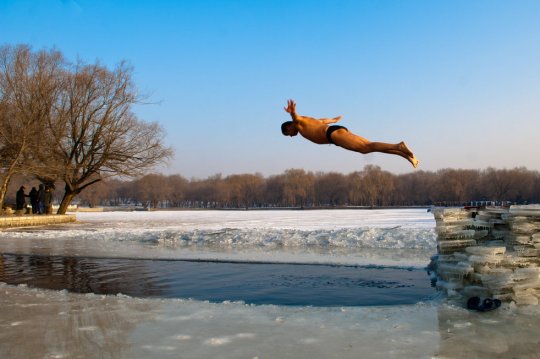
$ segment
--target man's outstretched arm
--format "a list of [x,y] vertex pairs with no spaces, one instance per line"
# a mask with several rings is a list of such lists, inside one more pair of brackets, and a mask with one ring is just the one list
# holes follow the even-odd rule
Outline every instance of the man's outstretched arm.
[[341,120],[342,116],[338,116],[334,118],[324,118],[318,119],[325,124],[335,123]]
[[341,120],[342,116],[338,116],[334,118],[326,118],[316,119],[309,117],[298,115],[296,112],[296,104],[294,100],[290,99],[287,103],[287,107],[284,108],[286,112],[290,114],[293,120],[293,121],[297,121],[299,118],[303,118],[320,121],[325,124],[335,123]]
[[287,106],[284,108],[286,112],[290,114],[293,120],[297,120],[298,117],[300,117],[296,112],[296,104],[294,100],[290,99],[287,102]]

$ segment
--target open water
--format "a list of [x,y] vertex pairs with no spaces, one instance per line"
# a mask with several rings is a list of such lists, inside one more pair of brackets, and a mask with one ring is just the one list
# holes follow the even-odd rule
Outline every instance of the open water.
[[240,301],[251,304],[266,304],[308,306],[354,306],[411,304],[428,299],[435,293],[425,272],[417,269],[363,266],[265,263],[142,259],[47,256],[2,254],[0,258],[0,282],[19,285],[24,284],[30,287],[63,290],[79,293],[112,294],[122,294],[134,297],[177,298],[204,300],[213,302]]

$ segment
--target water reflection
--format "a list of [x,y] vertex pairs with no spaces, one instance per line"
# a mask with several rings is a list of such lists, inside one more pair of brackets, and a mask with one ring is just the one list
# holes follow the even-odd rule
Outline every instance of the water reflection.
[[2,254],[0,265],[0,281],[12,284],[25,284],[32,287],[60,290],[66,289],[72,292],[79,293],[114,294],[122,293],[140,297],[149,296],[161,296],[167,285],[148,280],[141,280],[141,278],[152,278],[151,261],[131,261],[112,259],[101,259],[89,258]]
[[[95,357],[108,358],[128,358],[132,347],[129,339],[138,322],[142,319],[149,319],[148,304],[131,300],[127,301],[117,297],[95,297],[76,296],[60,292],[46,293],[46,300],[42,299],[45,294],[33,292],[21,292],[19,288],[0,287],[0,306],[2,310],[0,317],[0,358],[91,358]],[[15,302],[12,297],[18,298]]]

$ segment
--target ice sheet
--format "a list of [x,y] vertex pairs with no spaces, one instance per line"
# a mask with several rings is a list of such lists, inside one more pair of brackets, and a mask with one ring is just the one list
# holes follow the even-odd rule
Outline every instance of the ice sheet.
[[297,359],[334,358],[537,358],[539,349],[538,330],[540,326],[540,313],[533,307],[519,309],[506,307],[496,312],[484,313],[470,312],[460,307],[439,301],[403,306],[369,307],[319,308],[308,307],[252,306],[241,303],[211,303],[186,300],[157,300],[112,296],[83,295],[0,285],[0,358],[71,358],[75,357],[130,358],[293,358]]
[[368,348],[372,358],[389,358],[393,357],[424,358],[435,352],[439,339],[436,307],[430,304],[420,304],[408,307],[387,307],[318,309],[307,307],[251,306],[240,303],[215,304],[203,302],[172,300],[167,301],[73,294],[4,286],[0,288],[0,299],[4,313],[0,318],[0,356],[5,357],[86,357],[95,357],[98,347],[103,357],[150,358],[359,358]]
[[396,227],[394,226],[433,228],[435,223],[432,214],[422,209],[361,210],[258,210],[241,211],[235,210],[202,210],[139,212],[81,212],[77,213],[77,219],[82,221],[97,222],[111,222],[118,227],[129,226],[135,222],[144,223],[146,227],[177,227],[185,229],[248,228],[274,228],[304,230],[366,227]]
[[5,232],[0,243],[0,250],[4,252],[77,256],[82,255],[103,257],[163,258],[304,263],[320,263],[425,267],[435,250],[436,240],[433,217],[425,209],[399,210],[315,210],[293,211],[289,210],[223,211],[120,212],[77,213],[78,223],[62,226],[27,229]]

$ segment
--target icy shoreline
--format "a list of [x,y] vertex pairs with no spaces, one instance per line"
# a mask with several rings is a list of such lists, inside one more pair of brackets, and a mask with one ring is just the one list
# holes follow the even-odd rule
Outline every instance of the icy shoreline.
[[[83,295],[0,284],[0,357],[21,357],[32,358],[55,357],[176,358],[180,355],[186,358],[441,358],[535,358],[540,344],[537,334],[540,323],[540,314],[535,308],[517,308],[507,305],[494,312],[485,313],[471,312],[442,298],[417,304],[380,307],[288,307],[272,305],[248,305],[238,302],[211,303],[193,300],[149,299],[89,294]],[[402,266],[425,266],[434,252],[435,235],[433,215],[422,210],[361,211],[331,211],[161,212],[103,213],[77,214],[80,224],[2,232],[0,252],[11,253],[138,258],[213,258],[244,261],[256,260],[310,263],[375,264]],[[285,235],[289,245],[276,245],[272,239]]]

